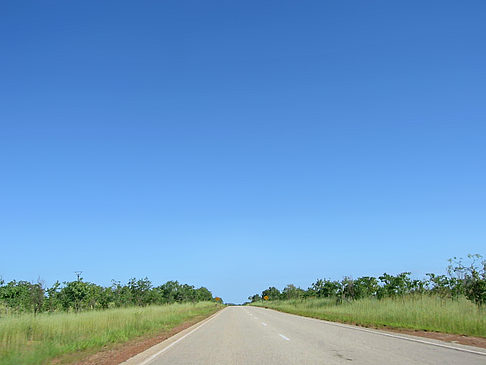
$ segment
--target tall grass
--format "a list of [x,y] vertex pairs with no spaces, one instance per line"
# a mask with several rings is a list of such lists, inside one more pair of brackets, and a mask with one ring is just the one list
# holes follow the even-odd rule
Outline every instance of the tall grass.
[[81,351],[101,349],[105,345],[121,343],[140,336],[164,332],[169,330],[188,320],[205,317],[217,311],[222,306],[208,301],[195,304],[190,303],[159,306],[137,307],[115,309],[77,313],[62,313],[14,316],[0,318],[0,365],[27,364],[43,364],[61,355]]
[[463,297],[457,300],[447,299],[442,299],[436,296],[425,295],[423,296],[408,296],[397,298],[388,298],[380,300],[369,298],[338,304],[335,299],[320,298],[301,300],[274,301],[253,303],[253,305],[263,306],[290,313],[322,319],[347,323],[353,323],[368,326],[386,326],[398,328],[423,330],[474,336],[486,337],[486,310],[478,307]]

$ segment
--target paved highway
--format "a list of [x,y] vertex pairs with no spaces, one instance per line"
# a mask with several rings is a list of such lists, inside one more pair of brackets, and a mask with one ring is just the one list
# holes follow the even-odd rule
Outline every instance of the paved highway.
[[262,308],[252,307],[228,307],[208,319],[149,349],[124,363],[126,365],[173,365],[192,364],[203,365],[236,364],[248,365],[321,364],[367,364],[371,365],[384,364],[388,365],[397,364],[409,365],[414,364],[452,364],[456,365],[479,364],[486,365],[486,350],[473,347],[447,343],[439,341],[323,321],[278,312]]

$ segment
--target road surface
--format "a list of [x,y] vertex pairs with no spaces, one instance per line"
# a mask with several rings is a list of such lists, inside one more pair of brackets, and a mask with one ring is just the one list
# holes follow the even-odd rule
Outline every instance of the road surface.
[[246,307],[228,307],[206,320],[157,345],[127,361],[123,365],[173,365],[192,364],[203,365],[236,364],[248,365],[323,364],[367,364],[371,365],[450,364],[458,365],[477,364],[486,365],[486,350],[478,348],[411,336],[306,318],[262,308]]

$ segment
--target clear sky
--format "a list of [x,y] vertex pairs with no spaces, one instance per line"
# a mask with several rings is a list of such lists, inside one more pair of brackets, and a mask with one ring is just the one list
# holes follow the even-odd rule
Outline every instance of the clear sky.
[[486,251],[486,1],[478,1],[90,1],[3,1],[0,5],[0,273],[5,280],[74,280],[74,270],[82,270],[84,279],[108,286],[111,281],[148,276],[156,285],[172,279],[208,288],[228,302],[240,302],[271,285],[281,288],[290,282],[306,288],[316,279],[412,271],[419,278],[427,272],[444,272],[448,258]]

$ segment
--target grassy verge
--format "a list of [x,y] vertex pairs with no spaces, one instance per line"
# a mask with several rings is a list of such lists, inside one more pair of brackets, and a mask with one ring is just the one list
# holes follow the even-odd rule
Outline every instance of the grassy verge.
[[27,364],[44,364],[59,356],[82,351],[91,352],[104,346],[112,344],[122,343],[140,336],[155,334],[170,330],[186,321],[199,317],[206,317],[223,307],[210,301],[194,304],[174,304],[162,306],[137,307],[78,313],[63,313],[32,315],[26,315],[0,318],[0,365]]
[[258,302],[251,305],[263,306],[285,312],[332,321],[357,324],[366,326],[381,327],[387,326],[396,328],[422,330],[482,337],[486,337],[486,309],[480,309],[468,300],[461,298],[457,300],[443,299],[431,296],[410,296],[394,299],[389,298],[381,300],[370,298],[339,304],[333,299],[316,299]]

